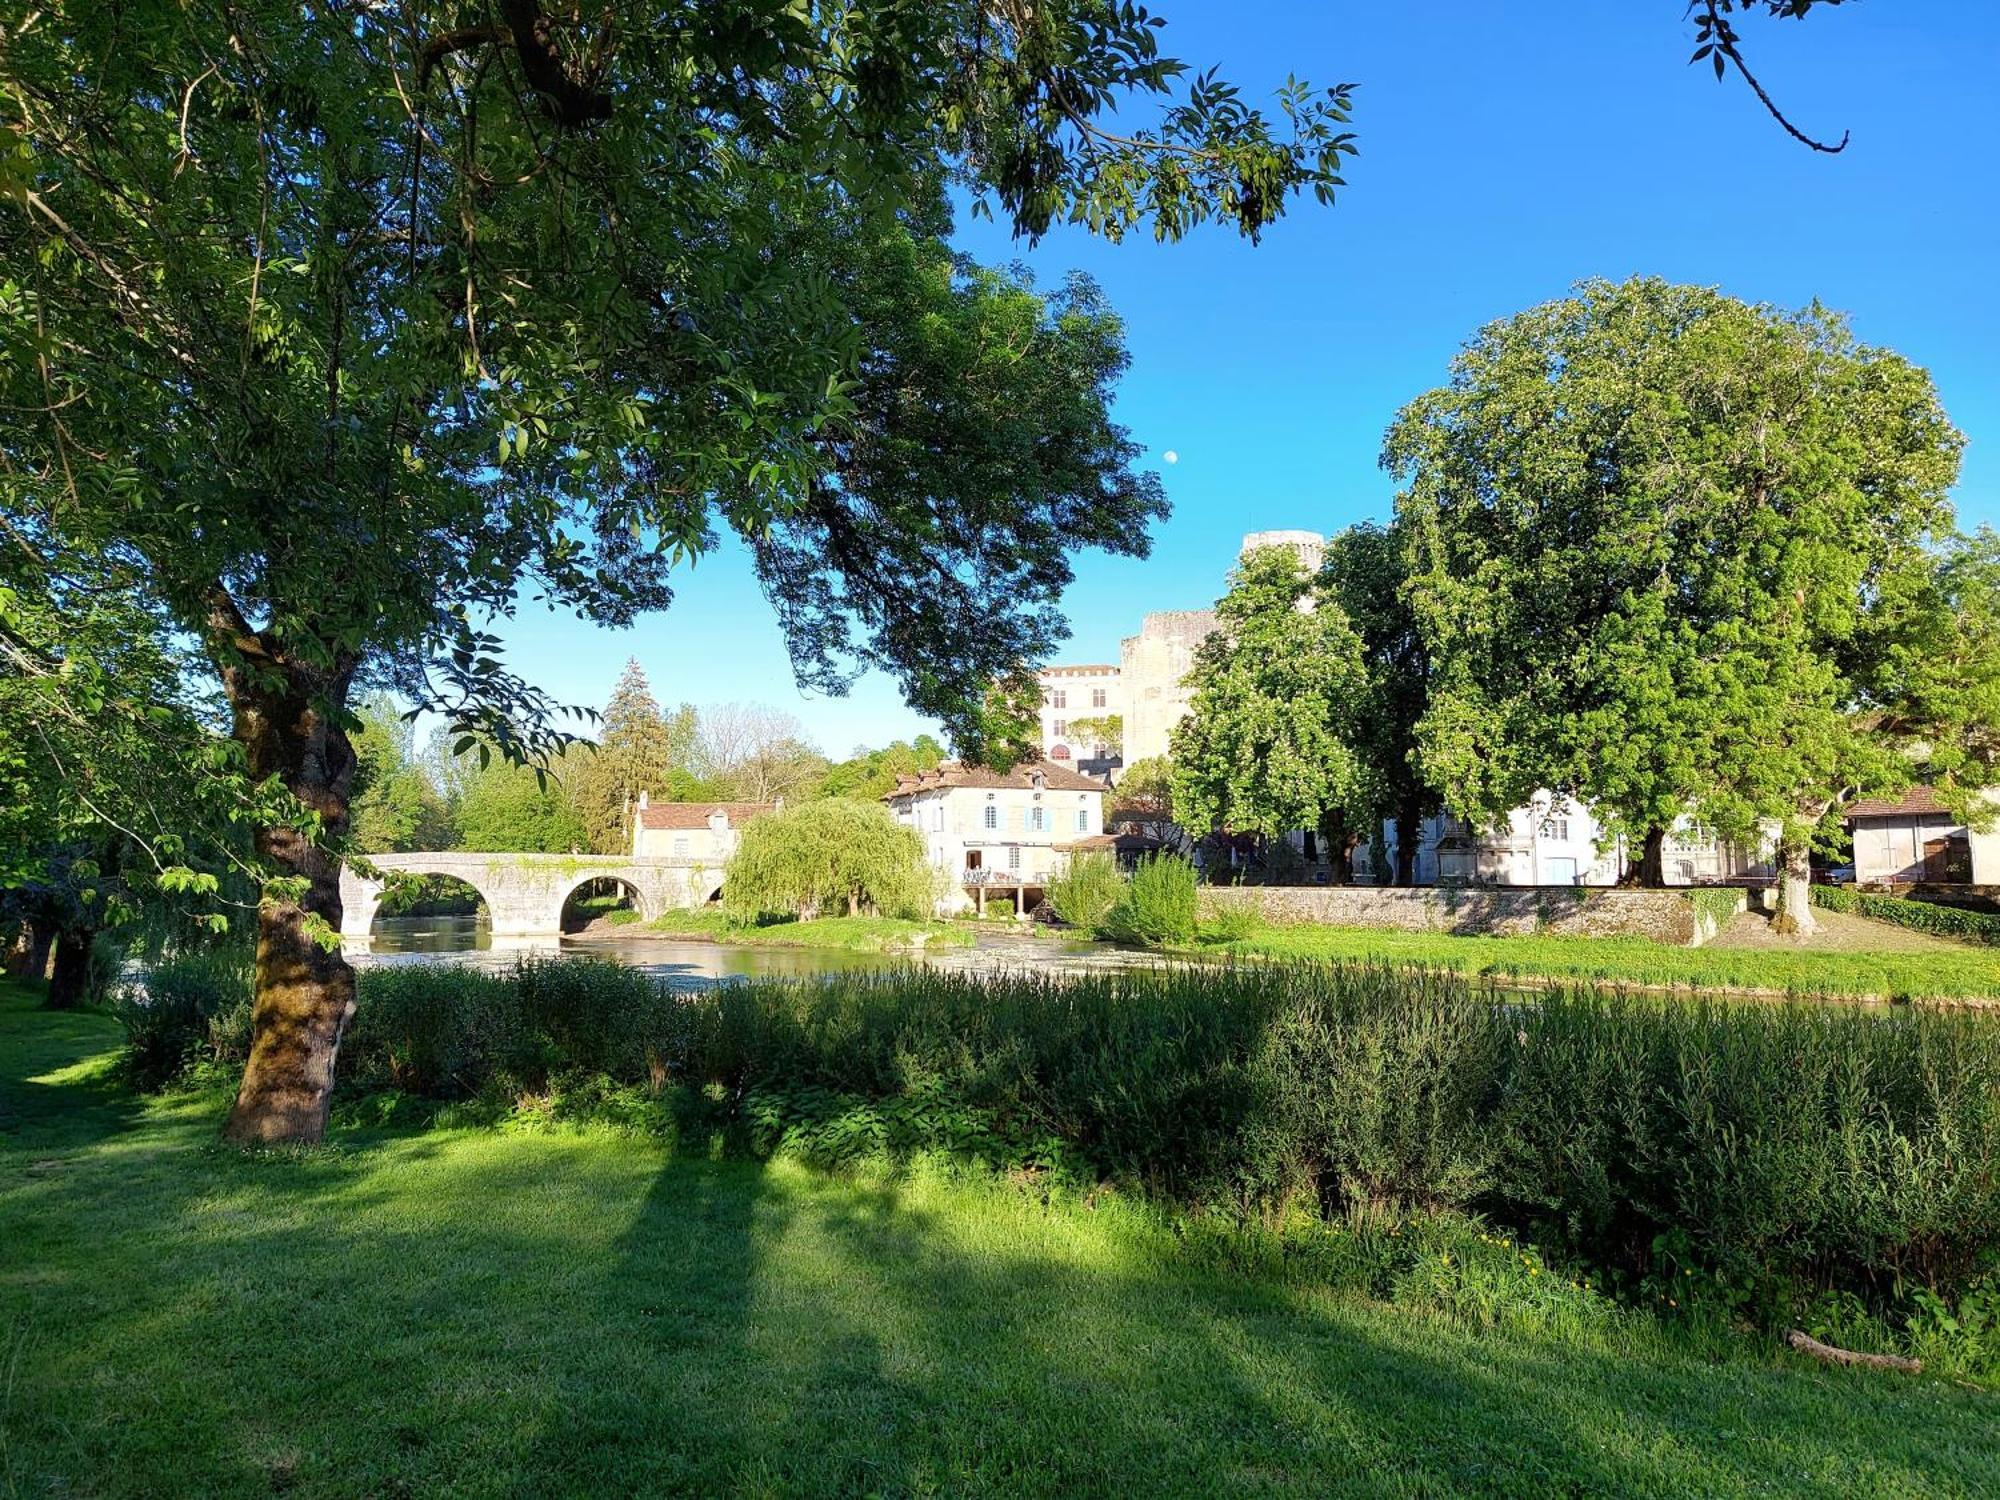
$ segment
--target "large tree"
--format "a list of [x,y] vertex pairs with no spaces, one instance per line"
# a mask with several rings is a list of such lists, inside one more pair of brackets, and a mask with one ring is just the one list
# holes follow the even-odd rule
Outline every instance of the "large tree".
[[1857,791],[1893,791],[1915,774],[1913,733],[1891,727],[1922,720],[1941,746],[1968,730],[1944,711],[1905,714],[1906,686],[1886,671],[1885,633],[1943,619],[1921,603],[1939,586],[1935,545],[1950,534],[1949,490],[1961,443],[1925,374],[1894,353],[1857,344],[1841,319],[1817,307],[1793,314],[1748,305],[1712,290],[1645,280],[1597,284],[1484,329],[1454,362],[1451,383],[1410,403],[1390,430],[1384,460],[1403,484],[1397,516],[1413,547],[1412,599],[1433,667],[1429,703],[1418,729],[1424,763],[1461,815],[1492,821],[1542,787],[1587,798],[1607,826],[1656,852],[1663,831],[1688,815],[1750,845],[1777,834],[1783,927],[1811,926],[1804,884],[1810,836],[1832,806]]
[[586,828],[590,847],[600,854],[631,851],[631,810],[641,793],[653,800],[684,800],[704,793],[693,766],[697,755],[698,724],[694,708],[684,704],[670,712],[662,710],[637,659],[628,659],[602,714],[595,753],[569,759],[574,782],[571,799]]
[[1413,885],[1422,820],[1439,809],[1440,799],[1422,767],[1416,730],[1428,706],[1430,658],[1417,623],[1408,582],[1408,557],[1402,529],[1366,523],[1349,528],[1331,539],[1324,555],[1322,588],[1338,604],[1359,636],[1366,675],[1365,699],[1355,716],[1354,747],[1359,760],[1371,828],[1392,819],[1398,835],[1392,877],[1397,885]]
[[[916,706],[977,737],[983,685],[1050,639],[1069,549],[1141,550],[1160,495],[1103,409],[1121,360],[1116,325],[1080,291],[1050,299],[954,262],[941,246],[945,173],[1030,236],[1061,219],[1114,237],[1142,224],[1171,239],[1210,219],[1256,235],[1302,190],[1330,197],[1346,152],[1346,93],[1286,85],[1273,117],[1161,54],[1152,17],[1098,2],[774,5],[751,0],[547,7],[535,0],[393,0],[354,8],[264,0],[60,1],[0,24],[0,400],[9,409],[0,497],[22,536],[62,533],[123,553],[208,657],[227,697],[247,782],[282,787],[303,811],[258,833],[265,868],[251,1056],[227,1132],[242,1142],[318,1137],[354,980],[337,951],[339,857],[350,828],[352,691],[372,677],[508,753],[547,752],[546,700],[500,668],[486,621],[526,594],[616,625],[669,602],[668,571],[734,530],[755,548],[809,678],[836,680],[844,652],[888,666]],[[977,427],[977,463],[892,463]],[[1011,400],[1052,426],[983,420]],[[904,301],[918,282],[929,288],[926,319]]]
[[1172,732],[1172,800],[1177,820],[1197,835],[1219,830],[1275,838],[1303,828],[1319,831],[1336,884],[1351,879],[1350,853],[1361,832],[1362,767],[1355,745],[1367,687],[1361,644],[1342,609],[1288,548],[1264,548],[1247,553],[1232,574],[1228,593],[1217,603],[1218,629],[1199,648],[1187,681],[1193,692],[1190,713]]

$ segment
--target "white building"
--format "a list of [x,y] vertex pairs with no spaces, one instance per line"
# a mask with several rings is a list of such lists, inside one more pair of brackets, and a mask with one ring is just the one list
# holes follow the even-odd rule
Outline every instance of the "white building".
[[[1944,807],[1930,785],[1917,785],[1898,799],[1863,800],[1849,807],[1847,817],[1853,834],[1855,879],[1861,883],[1966,884],[2000,886],[2000,826],[1978,833]],[[1986,800],[2000,804],[2000,787],[1985,791]]]
[[954,761],[915,775],[899,776],[897,788],[882,799],[896,819],[922,834],[930,860],[945,876],[949,890],[942,907],[951,913],[973,907],[984,914],[989,896],[1007,896],[1017,914],[1031,911],[1045,895],[1048,881],[1067,857],[1063,847],[1102,834],[1105,783],[1055,761],[1027,762],[1005,773]]

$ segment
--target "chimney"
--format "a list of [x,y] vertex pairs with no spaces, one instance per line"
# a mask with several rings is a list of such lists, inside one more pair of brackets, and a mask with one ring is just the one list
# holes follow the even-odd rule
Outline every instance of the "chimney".
[[645,811],[649,805],[649,795],[647,791],[641,790],[638,797],[637,806],[641,812]]

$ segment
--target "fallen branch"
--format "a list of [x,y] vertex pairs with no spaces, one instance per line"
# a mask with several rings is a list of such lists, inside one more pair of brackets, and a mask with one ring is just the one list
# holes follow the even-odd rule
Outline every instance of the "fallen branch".
[[1892,1370],[1914,1374],[1922,1372],[1922,1361],[1894,1355],[1850,1351],[1826,1344],[1795,1328],[1786,1335],[1786,1342],[1793,1348],[1828,1363]]

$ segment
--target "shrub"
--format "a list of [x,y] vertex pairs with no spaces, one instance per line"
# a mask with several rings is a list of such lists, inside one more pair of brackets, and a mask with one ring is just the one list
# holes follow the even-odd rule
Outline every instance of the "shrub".
[[[1801,1288],[1845,1292],[1881,1308],[1923,1286],[1945,1307],[1987,1308],[1980,1257],[2000,1255],[2000,1027],[1969,1013],[1641,1001],[1579,990],[1530,1002],[1452,975],[1276,963],[996,979],[934,971],[836,974],[809,984],[737,984],[676,996],[637,972],[598,962],[556,959],[489,976],[443,965],[365,973],[342,1084],[434,1098],[535,1096],[552,1118],[616,1099],[621,1123],[704,1130],[749,1151],[794,1150],[823,1161],[933,1148],[1132,1185],[1180,1207],[1283,1221],[1304,1210],[1335,1225],[1470,1210],[1610,1273],[1634,1296],[1673,1277],[1671,1300],[1772,1317],[1802,1308]],[[1442,1260],[1427,1270],[1424,1296],[1462,1312],[1486,1293],[1444,1276]]]
[[1017,915],[1016,903],[1012,897],[1004,896],[996,896],[987,898],[984,907],[984,915],[987,920],[1010,920]]
[[1863,892],[1842,886],[1813,885],[1812,903],[1828,910],[1865,916],[1934,935],[2000,945],[2000,916],[1927,902]]
[[1142,858],[1105,922],[1106,933],[1120,941],[1153,945],[1185,944],[1193,939],[1196,921],[1196,876],[1192,863],[1179,855],[1160,854]]
[[136,983],[119,992],[113,1006],[127,1037],[121,1063],[125,1076],[141,1091],[158,1091],[180,1081],[194,1066],[206,1061],[239,1061],[247,1057],[253,957],[248,949],[231,947],[183,954],[156,964]]
[[1058,918],[1068,926],[1093,934],[1102,930],[1110,913],[1123,895],[1124,882],[1117,868],[1115,857],[1107,852],[1071,856],[1060,873],[1048,883],[1048,899]]

